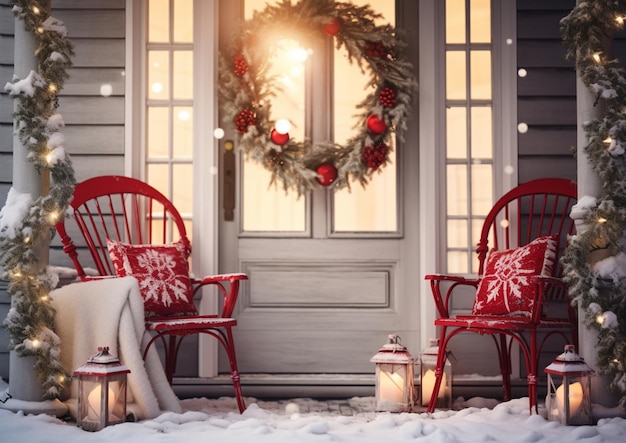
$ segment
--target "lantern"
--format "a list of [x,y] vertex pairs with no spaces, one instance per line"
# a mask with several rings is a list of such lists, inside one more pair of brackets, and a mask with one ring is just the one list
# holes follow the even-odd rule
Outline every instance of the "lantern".
[[[575,351],[574,345],[567,344],[563,353],[556,358],[554,362],[547,366],[544,371],[548,374],[548,393],[546,399],[546,405],[548,420],[560,422],[565,425],[577,425],[592,424],[590,388],[590,377],[595,373]],[[557,389],[554,376],[560,377],[562,382]]]
[[[420,353],[420,405],[428,407],[434,389],[437,359],[439,348],[438,343],[438,339],[430,339],[430,346]],[[444,366],[442,379],[435,408],[452,409],[452,365],[447,351],[446,358]]]
[[398,412],[405,412],[410,411],[414,403],[414,359],[404,346],[399,343],[399,336],[392,334],[388,336],[389,341],[380,348],[377,354],[369,360],[376,364],[375,387],[377,411]]
[[88,431],[98,431],[107,426],[123,422],[126,416],[127,374],[131,371],[125,366],[120,364],[119,360],[110,354],[108,347],[98,348],[98,353],[90,358],[87,362],[74,371],[74,375],[78,380],[78,400],[77,425]]

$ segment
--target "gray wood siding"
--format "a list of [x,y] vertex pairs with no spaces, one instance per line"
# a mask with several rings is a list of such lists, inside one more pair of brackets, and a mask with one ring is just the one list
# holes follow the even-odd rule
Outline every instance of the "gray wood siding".
[[518,0],[517,17],[517,33],[518,69],[525,69],[528,74],[524,77],[518,77],[518,122],[528,124],[527,133],[518,133],[518,162],[520,183],[537,178],[555,176],[576,179],[576,161],[573,154],[576,146],[576,75],[572,62],[565,60],[565,49],[560,35],[559,22],[576,4],[576,0],[552,0],[548,2],[535,0]]
[[[67,125],[64,131],[68,149],[74,165],[77,180],[81,181],[92,176],[104,174],[124,174],[125,21],[125,0],[52,0],[52,15],[65,23],[71,40],[75,48],[74,66],[68,72],[70,76],[59,98],[59,111]],[[13,126],[12,122],[13,102],[4,91],[3,85],[12,80],[14,53],[13,49],[15,20],[7,0],[0,0],[0,200],[3,206],[12,181]],[[8,337],[5,329],[0,329],[0,377],[8,380]],[[60,266],[72,266],[60,248],[58,239],[53,239],[49,263]],[[9,300],[6,296],[6,282],[0,281],[0,318],[4,319],[9,307]],[[110,84],[113,93],[106,98],[99,93],[101,84]]]

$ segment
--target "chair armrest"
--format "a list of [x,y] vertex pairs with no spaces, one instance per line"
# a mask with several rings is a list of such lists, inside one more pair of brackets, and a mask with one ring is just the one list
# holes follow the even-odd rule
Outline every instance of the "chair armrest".
[[[207,276],[201,279],[192,279],[192,285],[195,285],[193,292],[194,296],[204,285],[213,285],[217,286],[221,293],[224,301],[220,317],[225,318],[231,318],[238,296],[240,281],[249,279],[247,275],[243,273],[233,273],[231,274],[222,274],[211,276]],[[228,285],[224,283],[228,281]]]
[[[441,318],[449,318],[449,303],[452,295],[455,289],[462,286],[470,286],[476,289],[480,281],[480,278],[468,278],[461,276],[455,275],[433,274],[425,275],[425,279],[430,281],[431,290],[438,313]],[[441,289],[441,283],[448,282],[452,283],[443,296]]]
[[192,278],[192,283],[202,285],[210,284],[214,284],[219,282],[230,281],[230,282],[234,281],[247,280],[248,276],[243,273],[233,273],[231,274],[221,274],[210,276],[206,276],[201,279]]

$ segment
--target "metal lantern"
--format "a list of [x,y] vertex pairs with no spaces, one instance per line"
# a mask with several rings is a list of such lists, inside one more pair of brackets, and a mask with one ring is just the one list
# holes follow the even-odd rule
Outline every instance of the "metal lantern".
[[[420,353],[420,405],[427,407],[431,399],[435,384],[436,365],[439,348],[438,343],[438,339],[430,339],[430,346]],[[443,375],[435,408],[452,409],[452,364],[447,352],[447,355],[443,370]]]
[[77,425],[88,431],[98,431],[107,426],[124,422],[126,417],[127,375],[130,371],[126,366],[122,365],[118,359],[110,354],[108,347],[98,348],[98,353],[90,358],[87,362],[74,371],[74,375],[78,380],[78,402]]
[[376,398],[376,411],[407,412],[413,407],[415,395],[414,388],[414,359],[404,346],[399,343],[399,336],[392,334],[388,336],[389,341],[380,348],[377,354],[372,357],[370,361],[376,364],[375,388]]
[[[590,378],[594,372],[575,351],[574,345],[568,344],[562,354],[557,357],[555,361],[546,367],[544,371],[548,374],[548,393],[546,399],[546,405],[548,420],[559,422],[565,425],[578,425],[593,424],[591,413]],[[555,376],[560,377],[562,381],[561,385],[556,389]]]

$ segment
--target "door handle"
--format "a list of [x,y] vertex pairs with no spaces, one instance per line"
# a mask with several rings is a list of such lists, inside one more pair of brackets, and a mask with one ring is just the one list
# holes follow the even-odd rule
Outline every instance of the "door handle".
[[234,221],[236,179],[236,173],[234,147],[234,143],[231,139],[224,142],[223,163],[223,198],[224,220],[227,221]]

